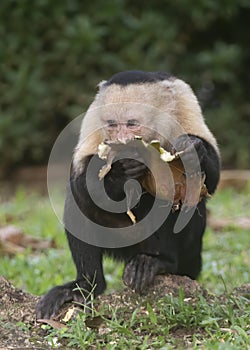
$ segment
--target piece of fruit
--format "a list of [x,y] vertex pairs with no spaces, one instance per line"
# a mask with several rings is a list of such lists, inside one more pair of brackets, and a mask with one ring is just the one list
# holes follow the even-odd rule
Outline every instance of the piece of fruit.
[[[146,172],[145,176],[141,177],[139,180],[145,190],[157,198],[171,202],[173,210],[178,210],[182,206],[188,209],[196,206],[203,197],[209,197],[209,195],[205,183],[205,176],[198,173],[191,176],[187,176],[181,158],[183,151],[172,154],[163,148],[158,140],[153,140],[149,143],[145,142],[142,138],[138,137],[131,141],[125,144],[117,142],[108,143],[101,143],[98,148],[98,154],[100,158],[106,160],[106,164],[102,168],[99,173],[99,180],[103,179],[110,170],[115,157],[125,150],[131,150],[131,155],[134,148],[145,159],[145,163],[150,171]],[[136,223],[136,219],[130,208],[129,198],[127,213],[133,223]]]

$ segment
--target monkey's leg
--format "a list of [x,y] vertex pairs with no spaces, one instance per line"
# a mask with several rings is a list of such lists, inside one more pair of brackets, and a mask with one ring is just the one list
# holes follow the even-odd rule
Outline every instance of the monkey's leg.
[[178,260],[178,268],[177,275],[185,275],[195,280],[199,276],[202,266],[202,239],[205,231],[206,225],[206,202],[204,198],[202,201],[198,203],[197,207],[192,217],[189,222],[186,226],[181,233],[176,234],[178,242],[179,257]]

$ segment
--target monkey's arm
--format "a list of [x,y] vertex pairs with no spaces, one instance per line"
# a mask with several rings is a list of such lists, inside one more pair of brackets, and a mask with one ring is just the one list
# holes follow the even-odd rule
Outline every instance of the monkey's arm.
[[205,183],[210,194],[214,193],[218,183],[220,174],[220,160],[218,155],[216,151],[213,146],[206,141],[199,137],[192,135],[182,135],[175,140],[173,147],[174,151],[183,151],[181,158],[187,172],[187,176],[191,176],[197,172],[202,171],[206,176]]
[[53,288],[39,300],[37,307],[37,319],[50,319],[56,315],[63,304],[74,301],[83,305],[87,303],[90,299],[91,293],[95,296],[99,295],[104,291],[106,286],[103,274],[101,261],[102,259],[101,254],[98,248],[89,245],[79,240],[70,234],[68,232],[68,239],[72,254],[77,270],[77,279],[61,286],[57,286]]
[[[61,286],[57,286],[53,288],[39,300],[37,307],[37,318],[43,318],[48,319],[54,317],[58,312],[61,306],[66,303],[74,301],[85,305],[88,301],[92,292],[95,297],[105,290],[106,285],[103,273],[102,262],[102,253],[100,248],[86,243],[75,236],[81,237],[81,233],[88,231],[88,224],[84,215],[79,216],[79,212],[75,210],[74,201],[71,191],[68,190],[65,206],[64,218],[65,228],[71,253],[77,270],[77,276],[75,280]],[[75,235],[71,234],[67,228],[71,228]],[[90,234],[92,232],[86,232]]]

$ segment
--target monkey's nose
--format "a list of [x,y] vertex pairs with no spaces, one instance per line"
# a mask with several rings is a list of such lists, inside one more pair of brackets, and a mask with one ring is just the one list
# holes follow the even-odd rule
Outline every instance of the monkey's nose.
[[132,135],[129,133],[123,130],[122,129],[119,133],[118,131],[117,138],[117,139],[120,143],[125,144],[132,140],[133,139],[133,135]]

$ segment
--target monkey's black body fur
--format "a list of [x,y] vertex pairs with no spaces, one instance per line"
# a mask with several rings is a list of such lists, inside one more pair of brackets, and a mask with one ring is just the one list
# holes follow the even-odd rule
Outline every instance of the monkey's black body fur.
[[[78,286],[83,289],[90,291],[91,287],[88,281],[96,283],[94,293],[95,297],[105,290],[106,285],[103,272],[102,259],[104,254],[110,255],[116,259],[123,260],[125,264],[123,279],[126,284],[136,291],[142,293],[153,280],[156,274],[167,273],[189,276],[193,279],[197,278],[201,270],[201,261],[202,239],[206,225],[206,200],[202,199],[198,204],[193,216],[181,232],[174,234],[173,230],[180,211],[171,212],[158,230],[145,240],[134,245],[121,248],[103,248],[88,244],[76,237],[66,230],[69,245],[77,271],[77,276],[75,280],[64,285],[55,287],[46,294],[38,303],[37,314],[38,318],[49,318],[55,315],[63,303],[72,301],[85,302],[80,291],[74,289]],[[130,224],[126,213],[116,214],[105,212],[96,206],[90,197],[88,190],[91,186],[98,192],[98,186],[102,186],[97,173],[92,175],[90,187],[86,185],[86,171],[89,158],[85,163],[84,170],[79,174],[75,174],[73,170],[70,182],[72,193],[82,212],[92,220],[105,226],[116,227],[118,223]],[[186,161],[190,166],[190,172],[192,172],[192,153],[188,151],[190,143],[194,146],[200,161],[200,169],[206,176],[205,182],[210,195],[215,191],[219,178],[220,162],[218,154],[212,145],[198,136],[189,135],[189,146],[187,144],[187,139],[185,135],[178,138],[174,146],[176,150],[187,148]],[[137,179],[145,172],[145,167],[138,161],[124,159],[114,164],[104,181],[107,193],[114,200],[120,201],[124,196],[123,185],[129,178]],[[138,220],[144,217],[152,206],[154,199],[149,193],[143,192],[139,203],[133,210]],[[136,79],[130,76],[122,77],[121,85],[131,84],[137,84],[139,79],[145,80],[145,76],[141,77],[141,72]],[[65,221],[70,220],[70,199],[68,198],[65,205]],[[157,73],[154,77],[148,75],[148,82],[152,79],[161,80],[168,78],[161,73]],[[119,83],[119,77],[115,76],[107,84]],[[87,225],[78,229],[87,230]],[[97,159],[101,167],[103,160]]]

